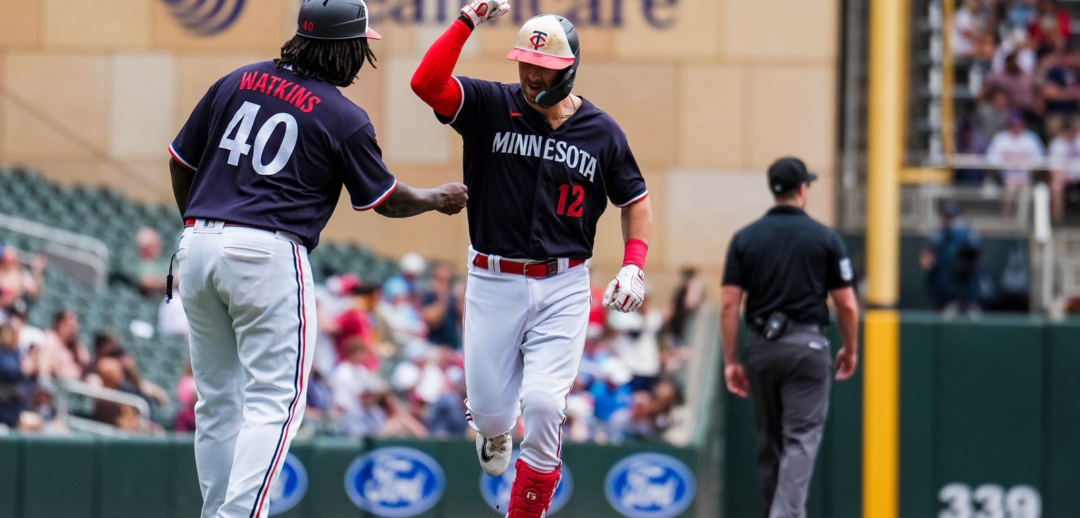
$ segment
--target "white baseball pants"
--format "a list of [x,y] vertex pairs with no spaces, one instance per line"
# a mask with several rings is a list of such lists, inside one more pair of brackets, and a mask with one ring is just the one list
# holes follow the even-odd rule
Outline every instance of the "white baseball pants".
[[316,331],[316,317],[314,287],[306,248],[292,235],[197,220],[195,227],[186,229],[179,246],[180,292],[190,326],[190,354],[197,388],[195,454],[203,499],[202,518],[266,518],[269,512],[268,489],[274,484],[304,414],[308,373],[311,368]]
[[587,264],[568,269],[566,260],[560,260],[559,274],[543,279],[528,278],[521,275],[499,273],[500,257],[490,257],[491,271],[472,267],[476,252],[470,249],[470,254],[463,337],[467,391],[468,423],[484,437],[495,437],[512,429],[520,413],[524,413],[525,433],[520,456],[534,470],[549,472],[561,467],[561,429],[565,418],[566,398],[576,378],[584,347],[591,303],[590,279]]

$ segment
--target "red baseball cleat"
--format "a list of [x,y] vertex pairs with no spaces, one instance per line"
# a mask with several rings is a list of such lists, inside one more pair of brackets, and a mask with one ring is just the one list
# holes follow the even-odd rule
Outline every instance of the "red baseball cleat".
[[538,472],[519,459],[516,464],[517,475],[513,484],[509,509],[506,518],[544,518],[553,499],[556,490],[561,480],[561,474],[560,469],[550,473]]

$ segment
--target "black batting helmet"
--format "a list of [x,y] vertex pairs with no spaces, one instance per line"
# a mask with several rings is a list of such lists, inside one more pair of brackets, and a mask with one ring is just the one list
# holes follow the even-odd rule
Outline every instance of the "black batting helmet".
[[297,34],[304,37],[319,40],[343,40],[359,38],[365,38],[377,40],[381,39],[381,35],[369,27],[369,13],[365,0],[304,0],[299,13]]

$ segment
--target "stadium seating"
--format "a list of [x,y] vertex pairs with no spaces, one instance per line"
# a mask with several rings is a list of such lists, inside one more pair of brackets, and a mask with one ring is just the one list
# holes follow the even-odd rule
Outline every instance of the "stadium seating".
[[[109,188],[68,187],[49,183],[36,173],[22,169],[0,170],[0,213],[99,239],[109,248],[111,274],[123,274],[124,266],[138,260],[134,239],[136,231],[143,226],[153,228],[163,237],[164,254],[170,254],[181,232],[175,207],[134,203]],[[161,336],[155,332],[147,338],[147,330],[156,327],[160,301],[144,299],[136,288],[114,276],[108,286],[100,289],[78,283],[55,269],[47,269],[45,296],[31,307],[30,318],[32,324],[44,329],[50,327],[53,313],[63,309],[72,309],[80,315],[83,339],[90,347],[93,334],[100,330],[109,330],[120,336],[123,344],[138,360],[145,377],[166,389],[175,398],[175,388],[186,362],[187,346],[183,338]],[[396,273],[396,262],[375,256],[369,250],[353,245],[323,244],[310,256],[317,283],[331,272],[356,273],[366,282],[382,282]],[[38,238],[0,229],[0,243],[33,253],[41,251],[43,242]]]

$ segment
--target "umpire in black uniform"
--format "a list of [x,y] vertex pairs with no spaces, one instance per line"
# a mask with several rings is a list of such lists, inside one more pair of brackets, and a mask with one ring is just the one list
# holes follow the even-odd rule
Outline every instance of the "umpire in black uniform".
[[[808,172],[802,160],[782,157],[768,169],[768,185],[775,198],[775,205],[764,217],[737,233],[730,243],[723,280],[721,322],[725,353],[725,374],[728,390],[742,398],[753,397],[758,428],[759,472],[768,518],[803,518],[809,485],[827,414],[831,372],[830,344],[823,332],[829,321],[828,296],[833,298],[844,344],[836,359],[836,379],[842,381],[854,375],[858,359],[858,305],[854,290],[851,264],[838,233],[810,218],[804,211],[815,175]],[[743,366],[738,356],[739,310],[746,295],[745,319],[751,335]]]

